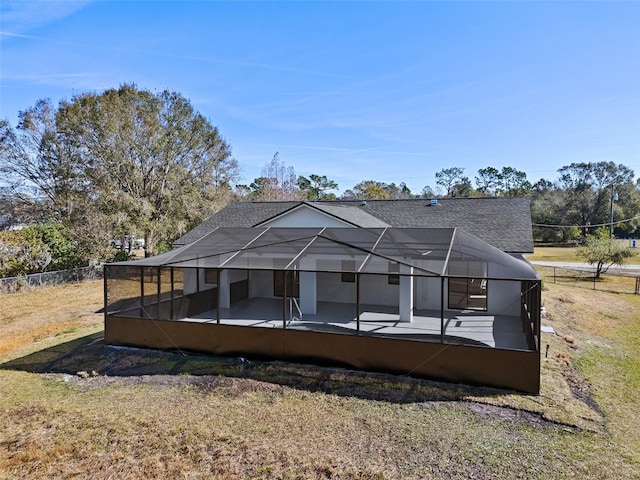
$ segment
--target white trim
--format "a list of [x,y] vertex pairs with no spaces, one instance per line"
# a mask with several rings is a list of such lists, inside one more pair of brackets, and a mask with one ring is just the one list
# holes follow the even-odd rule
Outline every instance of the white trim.
[[326,212],[304,202],[288,210],[260,223],[255,225],[255,227],[270,227],[272,222],[283,218],[303,208],[308,209],[314,212],[319,213],[324,216],[332,220],[343,224],[347,227],[358,228],[358,226],[354,224]]

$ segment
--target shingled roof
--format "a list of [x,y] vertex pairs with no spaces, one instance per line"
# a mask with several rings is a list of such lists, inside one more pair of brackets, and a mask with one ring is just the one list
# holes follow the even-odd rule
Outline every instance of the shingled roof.
[[217,227],[255,227],[300,205],[304,204],[343,220],[357,227],[373,227],[386,226],[397,227],[458,228],[508,253],[533,253],[533,240],[529,198],[511,198],[483,197],[481,198],[440,198],[434,206],[429,199],[375,200],[345,200],[317,202],[286,201],[278,202],[237,202],[231,203],[174,242],[174,246],[186,245],[202,237]]

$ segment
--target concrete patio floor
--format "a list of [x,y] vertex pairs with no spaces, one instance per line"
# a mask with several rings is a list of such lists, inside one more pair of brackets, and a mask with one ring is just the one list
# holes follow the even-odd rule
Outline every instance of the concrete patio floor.
[[[516,316],[490,315],[485,312],[469,311],[444,311],[444,334],[446,343],[487,346],[508,349],[528,350],[520,318]],[[441,320],[439,311],[425,310],[415,310],[412,322],[399,322],[398,308],[378,305],[360,305],[360,334],[382,336],[434,342],[441,342]],[[355,334],[358,327],[356,319],[355,305],[342,303],[318,302],[316,315],[299,315],[294,305],[294,319],[290,313],[290,303],[287,299],[286,328],[332,333]],[[231,309],[220,309],[220,324],[269,328],[283,328],[283,301],[279,299],[253,298],[234,303]],[[217,322],[215,309],[201,314],[179,320],[181,321],[213,323]]]

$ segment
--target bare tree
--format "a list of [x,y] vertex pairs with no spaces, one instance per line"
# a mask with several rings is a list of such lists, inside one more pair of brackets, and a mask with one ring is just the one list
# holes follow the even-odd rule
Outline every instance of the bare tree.
[[251,199],[261,201],[273,201],[300,200],[304,199],[305,194],[300,190],[294,168],[285,164],[279,157],[279,153],[276,152],[269,163],[265,165],[262,171],[262,176],[255,179],[249,187],[251,191],[250,196]]

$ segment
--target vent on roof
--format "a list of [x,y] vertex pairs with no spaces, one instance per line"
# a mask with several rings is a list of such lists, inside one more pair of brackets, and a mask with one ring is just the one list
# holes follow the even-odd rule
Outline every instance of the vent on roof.
[[362,201],[361,204],[361,206],[363,206],[367,205],[367,201]]
[[436,199],[431,199],[430,202],[429,206],[437,206],[438,204],[438,200]]

